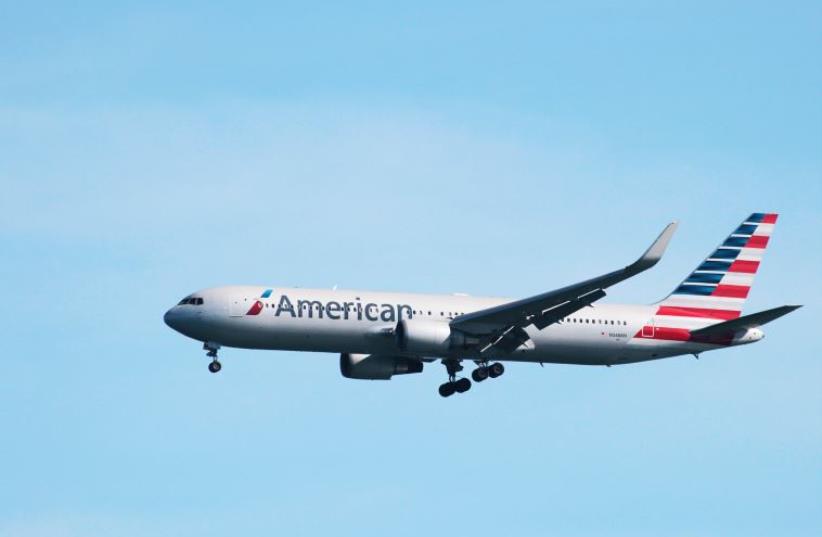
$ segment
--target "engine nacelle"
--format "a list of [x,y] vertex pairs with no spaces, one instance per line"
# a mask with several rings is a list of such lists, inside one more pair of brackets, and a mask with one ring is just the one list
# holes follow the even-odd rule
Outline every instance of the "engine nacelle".
[[448,322],[424,320],[400,320],[397,325],[395,332],[398,347],[403,351],[431,355],[442,355],[453,349],[464,348],[471,344],[478,342],[461,332],[452,330]]
[[346,378],[370,380],[389,380],[393,375],[419,373],[423,371],[423,363],[418,360],[400,356],[341,353],[340,358],[340,366],[341,374]]

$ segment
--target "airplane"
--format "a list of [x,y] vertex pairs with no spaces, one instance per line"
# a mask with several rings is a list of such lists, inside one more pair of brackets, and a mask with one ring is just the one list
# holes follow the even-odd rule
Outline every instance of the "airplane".
[[205,289],[188,295],[165,313],[164,322],[179,333],[202,342],[213,374],[222,369],[217,353],[222,347],[338,353],[341,374],[350,379],[388,380],[397,375],[421,373],[425,364],[440,360],[449,378],[438,389],[443,398],[470,390],[472,381],[460,374],[465,360],[476,364],[470,376],[476,384],[504,374],[504,362],[523,362],[611,366],[685,355],[699,356],[702,352],[759,342],[764,336],[761,326],[800,307],[796,305],[786,305],[743,316],[742,310],[778,217],[775,213],[752,213],[662,301],[648,305],[600,303],[607,288],[653,267],[661,258],[678,224],[670,223],[639,259],[623,268],[584,281],[518,300],[457,294],[447,295],[397,293],[328,289],[279,288],[264,286],[228,286]]

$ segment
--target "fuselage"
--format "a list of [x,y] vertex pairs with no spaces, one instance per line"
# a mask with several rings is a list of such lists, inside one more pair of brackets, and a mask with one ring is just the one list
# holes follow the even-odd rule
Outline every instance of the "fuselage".
[[[404,320],[427,320],[446,324],[458,316],[511,302],[508,298],[478,297],[459,294],[448,295],[295,288],[270,288],[262,286],[230,286],[207,289],[194,293],[166,312],[165,321],[174,329],[196,340],[236,348],[367,354],[403,354],[391,334],[398,322]],[[752,333],[723,345],[696,342],[665,336],[655,314],[658,310],[656,305],[596,304],[584,308],[541,330],[532,325],[525,329],[531,339],[510,353],[491,349],[482,359],[590,365],[616,365],[686,354],[694,354],[732,344],[750,343],[761,338],[761,334]],[[479,359],[462,349],[419,357],[424,359],[443,358]],[[695,320],[695,327],[705,326],[705,321]]]

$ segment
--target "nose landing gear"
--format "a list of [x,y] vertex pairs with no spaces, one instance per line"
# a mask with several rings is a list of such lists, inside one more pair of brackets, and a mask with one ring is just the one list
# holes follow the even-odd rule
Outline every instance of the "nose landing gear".
[[222,366],[218,359],[217,353],[221,346],[219,344],[211,342],[204,342],[203,349],[207,351],[207,356],[213,359],[208,366],[208,370],[212,373],[216,373],[220,371]]

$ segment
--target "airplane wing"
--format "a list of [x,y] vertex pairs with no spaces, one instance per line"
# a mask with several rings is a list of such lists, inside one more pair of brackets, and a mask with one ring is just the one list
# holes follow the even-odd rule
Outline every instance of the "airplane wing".
[[621,269],[578,283],[530,297],[455,317],[450,324],[452,328],[475,336],[484,337],[486,342],[482,352],[495,347],[511,352],[529,339],[524,328],[532,324],[541,330],[572,313],[589,305],[605,296],[604,289],[617,283],[634,276],[654,266],[661,258],[677,226],[676,221],[666,226],[659,236],[640,258],[633,263]]

